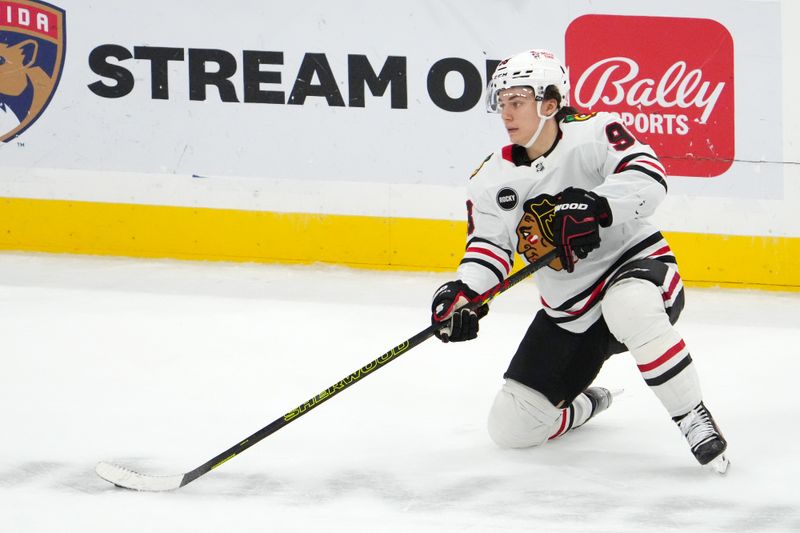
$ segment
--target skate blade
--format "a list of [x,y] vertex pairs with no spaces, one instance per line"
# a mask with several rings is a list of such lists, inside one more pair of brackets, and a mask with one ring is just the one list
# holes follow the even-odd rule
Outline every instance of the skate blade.
[[730,462],[724,454],[721,454],[706,465],[717,473],[721,475],[725,475],[730,467]]

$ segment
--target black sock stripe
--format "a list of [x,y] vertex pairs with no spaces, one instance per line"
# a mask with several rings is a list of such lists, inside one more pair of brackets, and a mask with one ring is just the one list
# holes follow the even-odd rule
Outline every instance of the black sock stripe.
[[565,433],[571,429],[572,429],[574,422],[574,416],[575,412],[574,403],[569,405],[569,422],[564,432]]
[[689,366],[692,362],[691,356],[688,353],[685,358],[669,370],[658,376],[649,379],[645,379],[646,384],[651,387],[661,385],[677,375],[684,369]]

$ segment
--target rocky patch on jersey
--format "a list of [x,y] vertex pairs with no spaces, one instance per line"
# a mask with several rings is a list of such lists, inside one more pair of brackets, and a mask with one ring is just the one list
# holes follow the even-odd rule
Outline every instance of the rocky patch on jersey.
[[6,142],[17,137],[35,122],[42,114],[51,100],[60,79],[65,55],[65,12],[60,8],[35,0],[0,1],[0,142]]
[[[552,229],[552,223],[555,213],[555,199],[552,195],[543,194],[528,200],[523,205],[523,215],[519,222],[516,230],[518,242],[516,251],[529,262],[533,262],[555,248]],[[557,257],[548,266],[555,270],[562,270],[562,265]]]
[[496,197],[497,202],[501,209],[510,211],[516,207],[518,203],[518,194],[514,189],[505,187],[499,190]]

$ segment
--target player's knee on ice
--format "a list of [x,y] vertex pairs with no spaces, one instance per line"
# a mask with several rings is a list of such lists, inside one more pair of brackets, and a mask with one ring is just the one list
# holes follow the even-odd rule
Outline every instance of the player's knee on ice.
[[489,415],[488,426],[489,435],[498,446],[505,448],[521,448],[541,445],[547,441],[552,432],[552,428],[562,412],[552,405],[546,397],[538,392],[516,381],[508,379],[497,394]]

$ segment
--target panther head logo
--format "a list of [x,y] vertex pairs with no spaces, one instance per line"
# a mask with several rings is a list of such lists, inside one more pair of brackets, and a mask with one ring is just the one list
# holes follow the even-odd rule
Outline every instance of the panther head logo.
[[[530,263],[554,249],[552,227],[552,221],[554,217],[555,198],[551,195],[543,194],[528,200],[523,205],[523,214],[517,226],[516,232],[518,241],[517,252]],[[548,266],[555,270],[562,270],[562,265],[557,257]]]
[[59,8],[36,0],[14,0],[0,5],[0,141],[6,142],[19,136],[41,116],[49,103],[60,80],[65,54],[65,11]]

